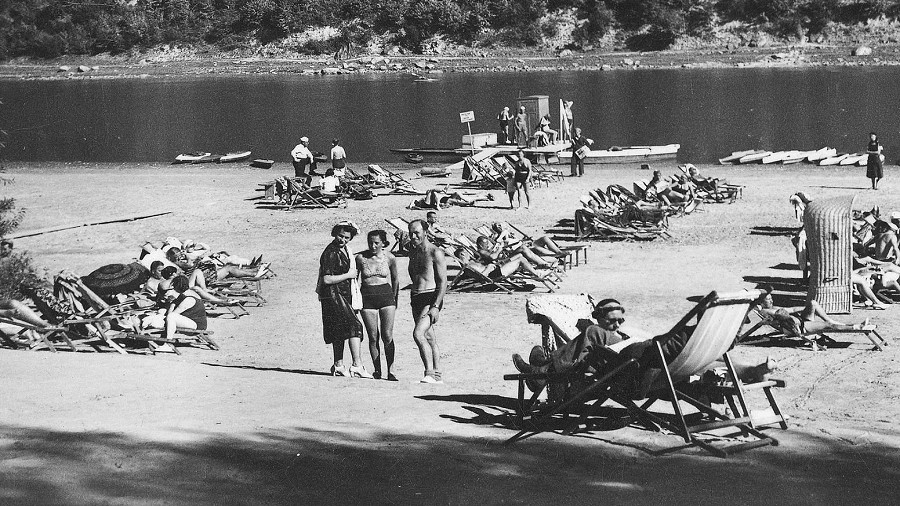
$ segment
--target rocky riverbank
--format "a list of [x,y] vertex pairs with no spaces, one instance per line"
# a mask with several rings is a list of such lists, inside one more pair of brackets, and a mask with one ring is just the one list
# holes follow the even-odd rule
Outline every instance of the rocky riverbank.
[[900,43],[874,46],[803,44],[799,45],[767,45],[763,47],[740,47],[652,52],[552,51],[507,50],[499,51],[472,50],[452,55],[410,55],[402,54],[368,55],[338,60],[331,57],[294,56],[282,54],[271,56],[228,54],[165,47],[130,56],[101,55],[90,57],[70,57],[48,61],[16,60],[0,64],[0,79],[30,80],[144,78],[167,78],[187,76],[221,76],[293,74],[307,76],[349,74],[384,73],[438,74],[448,72],[550,72],[580,70],[606,71],[652,69],[855,66],[875,66],[900,65]]

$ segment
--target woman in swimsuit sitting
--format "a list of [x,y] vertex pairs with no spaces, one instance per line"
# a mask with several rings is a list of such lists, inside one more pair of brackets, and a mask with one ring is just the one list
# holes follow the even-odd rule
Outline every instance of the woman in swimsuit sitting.
[[[374,367],[373,375],[375,379],[385,378],[390,381],[398,381],[391,371],[395,354],[395,345],[393,339],[393,328],[399,288],[396,259],[387,249],[389,243],[385,230],[373,230],[368,233],[367,237],[369,249],[357,254],[355,260],[360,279],[363,305],[361,313],[369,340],[369,348]],[[386,375],[382,376],[380,342],[384,343]]]

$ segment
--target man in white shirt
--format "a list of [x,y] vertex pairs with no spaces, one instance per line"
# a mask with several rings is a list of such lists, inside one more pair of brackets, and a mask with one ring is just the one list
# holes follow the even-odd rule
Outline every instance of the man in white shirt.
[[315,161],[314,156],[308,148],[309,141],[308,137],[304,136],[300,138],[300,142],[291,152],[292,161],[295,172],[295,177],[299,178],[301,177],[305,178],[305,182],[308,186],[311,181],[311,175],[307,174],[306,167],[310,164],[310,174],[315,172]]
[[331,148],[330,157],[332,163],[332,167],[336,176],[341,177],[345,176],[346,154],[344,149],[340,144],[339,139],[335,138],[332,142],[333,147]]

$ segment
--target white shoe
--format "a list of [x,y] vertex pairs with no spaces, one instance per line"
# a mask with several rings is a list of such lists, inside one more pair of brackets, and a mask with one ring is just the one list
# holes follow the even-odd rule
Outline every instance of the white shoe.
[[438,384],[442,383],[442,382],[429,375],[425,375],[420,381],[420,383],[433,384]]
[[349,374],[351,378],[357,378],[374,379],[373,375],[366,370],[364,366],[350,366],[349,370]]
[[268,269],[268,268],[270,264],[268,263],[264,263],[260,265],[255,277],[260,277],[264,275]]

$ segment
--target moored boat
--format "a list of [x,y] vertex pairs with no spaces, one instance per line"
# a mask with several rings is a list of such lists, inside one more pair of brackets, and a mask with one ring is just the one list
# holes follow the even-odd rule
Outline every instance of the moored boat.
[[807,157],[807,161],[812,163],[816,163],[826,158],[834,156],[838,153],[835,148],[824,147],[814,152]]
[[224,155],[218,154],[207,154],[207,155],[194,160],[190,163],[196,164],[216,162]]
[[251,151],[244,151],[240,152],[231,152],[221,156],[217,161],[217,163],[229,163],[241,161],[249,159],[251,155]]
[[854,165],[858,164],[861,160],[869,158],[867,153],[856,153],[848,156],[839,162],[839,165],[845,166]]
[[786,158],[794,152],[788,151],[777,151],[779,152],[774,152],[767,156],[762,159],[761,163],[765,164],[769,164],[773,163],[780,162]]
[[772,154],[772,151],[760,151],[741,157],[738,161],[739,164],[757,163],[761,161],[764,158]]
[[202,158],[210,155],[210,152],[191,152],[179,154],[175,157],[174,164],[188,163],[192,163]]
[[274,165],[275,161],[268,159],[253,159],[249,164],[251,167],[265,169],[269,169]]
[[412,163],[416,164],[424,161],[424,156],[419,153],[407,153],[404,159],[407,163]]
[[827,166],[836,165],[840,163],[844,159],[850,155],[846,153],[841,154],[837,154],[823,159],[818,162],[818,165],[823,166]]
[[814,152],[812,151],[794,151],[791,155],[783,159],[781,163],[785,165],[798,163],[804,160]]
[[[614,147],[604,150],[592,150],[588,151],[584,159],[584,164],[610,164],[639,162],[657,160],[673,159],[677,157],[678,150],[680,149],[680,144],[667,144],[669,145],[651,146],[640,146]],[[569,163],[572,156],[572,151],[559,151],[558,156],[561,163]]]
[[731,152],[731,155],[719,159],[719,163],[724,165],[729,164],[738,163],[738,160],[742,157],[753,154],[759,152],[758,150],[746,150],[742,151]]

